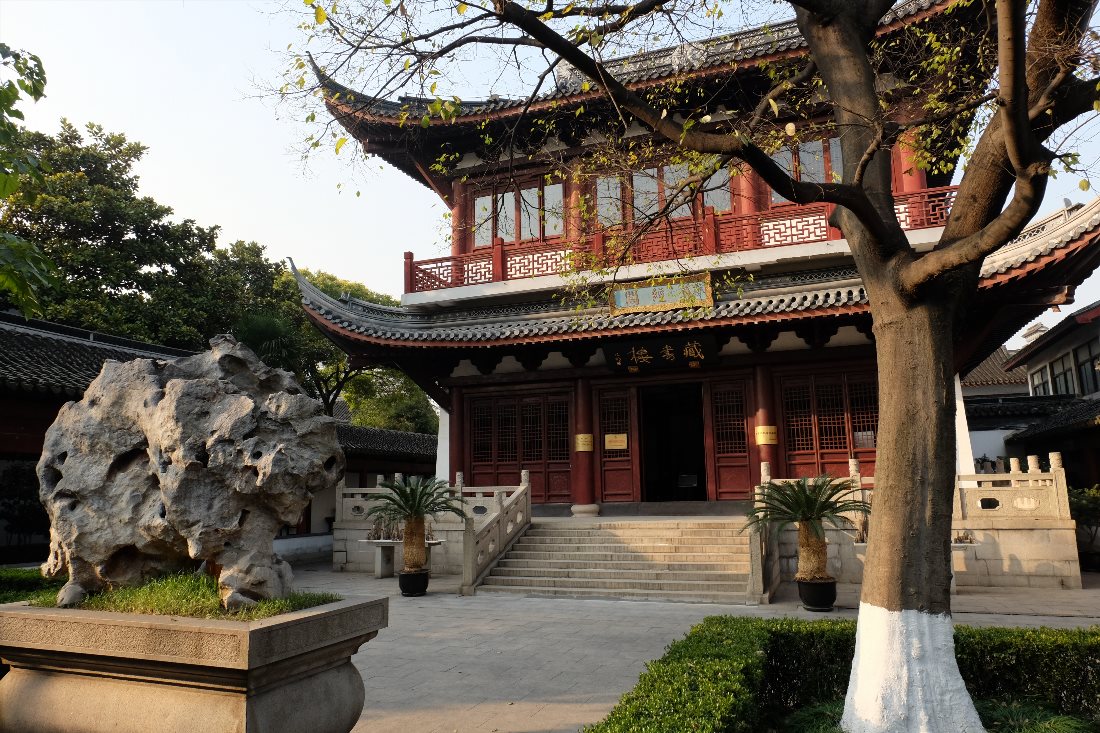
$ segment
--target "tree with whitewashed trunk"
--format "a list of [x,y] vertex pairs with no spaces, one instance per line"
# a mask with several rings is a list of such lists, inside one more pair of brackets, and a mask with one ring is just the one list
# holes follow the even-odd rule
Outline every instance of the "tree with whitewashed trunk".
[[[330,110],[346,109],[418,90],[430,101],[407,122],[424,128],[462,116],[461,98],[442,94],[438,85],[469,77],[472,53],[500,52],[494,74],[514,63],[527,87],[522,119],[554,70],[564,64],[586,78],[580,94],[620,128],[618,137],[605,135],[609,149],[631,149],[635,122],[674,154],[724,165],[732,160],[755,171],[776,193],[797,204],[830,203],[862,278],[873,318],[879,389],[876,488],[853,665],[843,721],[849,733],[913,731],[964,733],[983,730],[955,663],[950,614],[950,536],[955,467],[954,375],[974,344],[962,336],[983,259],[1016,237],[1037,213],[1054,166],[1075,166],[1072,132],[1098,105],[1093,0],[928,0],[922,14],[955,13],[953,21],[885,41],[880,33],[895,0],[788,0],[805,48],[789,65],[777,63],[766,70],[773,84],[742,96],[744,115],[725,115],[685,92],[691,80],[675,79],[656,95],[649,84],[621,82],[604,59],[621,51],[644,49],[653,39],[689,41],[721,32],[723,15],[738,4],[713,0],[578,0],[531,5],[507,0],[358,0],[333,8],[321,0],[306,0],[310,16],[302,26],[316,43],[318,71],[343,76],[362,93],[357,99],[326,99]],[[892,147],[908,145],[915,165],[950,171],[965,149],[968,162],[939,242],[918,251],[908,241],[894,207]],[[830,128],[840,141],[844,169],[838,181],[800,181],[770,155],[788,138],[821,133]],[[307,79],[309,60],[295,55],[286,93],[319,91]],[[337,152],[347,139],[328,129],[306,141],[315,148],[331,133]],[[589,115],[584,105],[558,103],[563,117]],[[338,113],[324,125],[354,122]]]

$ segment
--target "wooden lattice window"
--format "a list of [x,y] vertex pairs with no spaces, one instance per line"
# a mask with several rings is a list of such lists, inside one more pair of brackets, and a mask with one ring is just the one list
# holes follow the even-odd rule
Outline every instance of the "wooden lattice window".
[[848,385],[848,391],[852,425],[853,447],[857,449],[873,449],[877,447],[878,406],[877,395],[877,386],[873,380],[861,381],[851,380]]
[[742,454],[747,453],[747,438],[744,389],[737,387],[723,387],[715,390],[712,394],[715,425],[716,451],[719,455]]
[[515,403],[497,403],[495,416],[496,426],[496,461],[501,462],[515,462],[517,458],[517,427],[516,422],[517,412]]
[[547,403],[547,428],[546,432],[547,458],[551,461],[568,461],[570,457],[569,437],[570,431],[568,416],[569,412],[568,403],[564,400],[554,400]]
[[787,451],[813,451],[815,447],[813,417],[813,407],[811,387],[808,383],[786,383],[783,391],[784,437]]
[[490,462],[493,458],[493,434],[492,405],[490,400],[474,400],[471,405],[471,416],[470,421],[472,432],[472,459],[476,462]]
[[[629,433],[629,403],[626,395],[620,394],[601,395],[600,406],[600,426],[602,435]],[[604,458],[617,459],[627,458],[630,456],[629,443],[627,449],[619,449],[603,450]]]
[[819,380],[815,386],[816,416],[817,420],[819,448],[823,450],[844,450],[848,448],[843,384],[838,382],[832,383],[824,383]]
[[544,440],[543,429],[543,406],[541,401],[538,402],[526,402],[522,405],[521,416],[522,455],[524,461],[529,462],[543,461]]

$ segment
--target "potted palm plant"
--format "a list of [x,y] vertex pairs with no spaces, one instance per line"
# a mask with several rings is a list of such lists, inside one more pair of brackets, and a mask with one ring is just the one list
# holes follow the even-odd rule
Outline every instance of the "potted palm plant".
[[827,572],[827,545],[824,528],[824,521],[841,528],[852,523],[843,515],[849,513],[869,514],[870,505],[856,496],[856,490],[851,479],[838,479],[823,475],[818,477],[784,481],[775,481],[764,484],[762,498],[749,512],[746,527],[762,524],[775,524],[779,530],[792,523],[798,523],[798,563],[795,578],[803,607],[812,611],[831,611],[836,598],[836,581]]
[[426,516],[448,512],[464,517],[460,498],[450,496],[448,483],[433,477],[412,476],[381,482],[380,486],[389,489],[389,493],[378,494],[373,497],[378,502],[367,511],[367,515],[404,524],[403,541],[404,564],[398,576],[400,590],[404,596],[420,596],[426,593],[430,571],[425,569],[426,557]]

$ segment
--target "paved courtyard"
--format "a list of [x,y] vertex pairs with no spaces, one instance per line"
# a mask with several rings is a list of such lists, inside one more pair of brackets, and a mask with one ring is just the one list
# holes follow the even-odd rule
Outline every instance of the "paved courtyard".
[[[434,577],[427,597],[401,598],[394,578],[377,580],[365,574],[332,572],[325,567],[307,567],[296,570],[296,586],[303,590],[325,590],[345,595],[390,596],[390,625],[353,657],[366,682],[366,704],[355,733],[570,732],[601,719],[624,692],[633,686],[647,661],[660,656],[668,643],[683,636],[693,624],[710,615],[822,618],[799,608],[792,593],[782,592],[778,603],[755,607],[702,604],[536,598],[488,592],[471,597],[457,596],[458,577]],[[986,589],[965,592],[955,597],[956,621],[961,624],[1072,627],[1100,624],[1100,578],[1090,575],[1085,591]],[[839,590],[840,610],[831,617],[854,617],[859,589],[851,587]]]

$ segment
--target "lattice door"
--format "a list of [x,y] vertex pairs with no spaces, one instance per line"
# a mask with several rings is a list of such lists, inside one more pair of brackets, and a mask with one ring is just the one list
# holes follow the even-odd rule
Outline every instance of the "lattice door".
[[785,455],[786,477],[816,476],[824,473],[834,476],[848,476],[848,458],[858,458],[864,475],[873,475],[875,457],[878,410],[877,401],[877,385],[872,375],[855,375],[790,377],[782,380],[780,404],[783,448]]
[[752,492],[752,481],[750,467],[748,434],[750,424],[747,385],[745,381],[715,383],[710,390],[711,420],[713,434],[715,477],[715,498],[722,500],[750,498]]
[[466,446],[470,475],[466,477],[469,486],[513,486],[519,483],[521,469],[530,471],[533,502],[565,502],[570,500],[570,457],[569,448],[571,395],[566,393],[521,396],[489,397],[471,397],[468,402],[467,415]]

